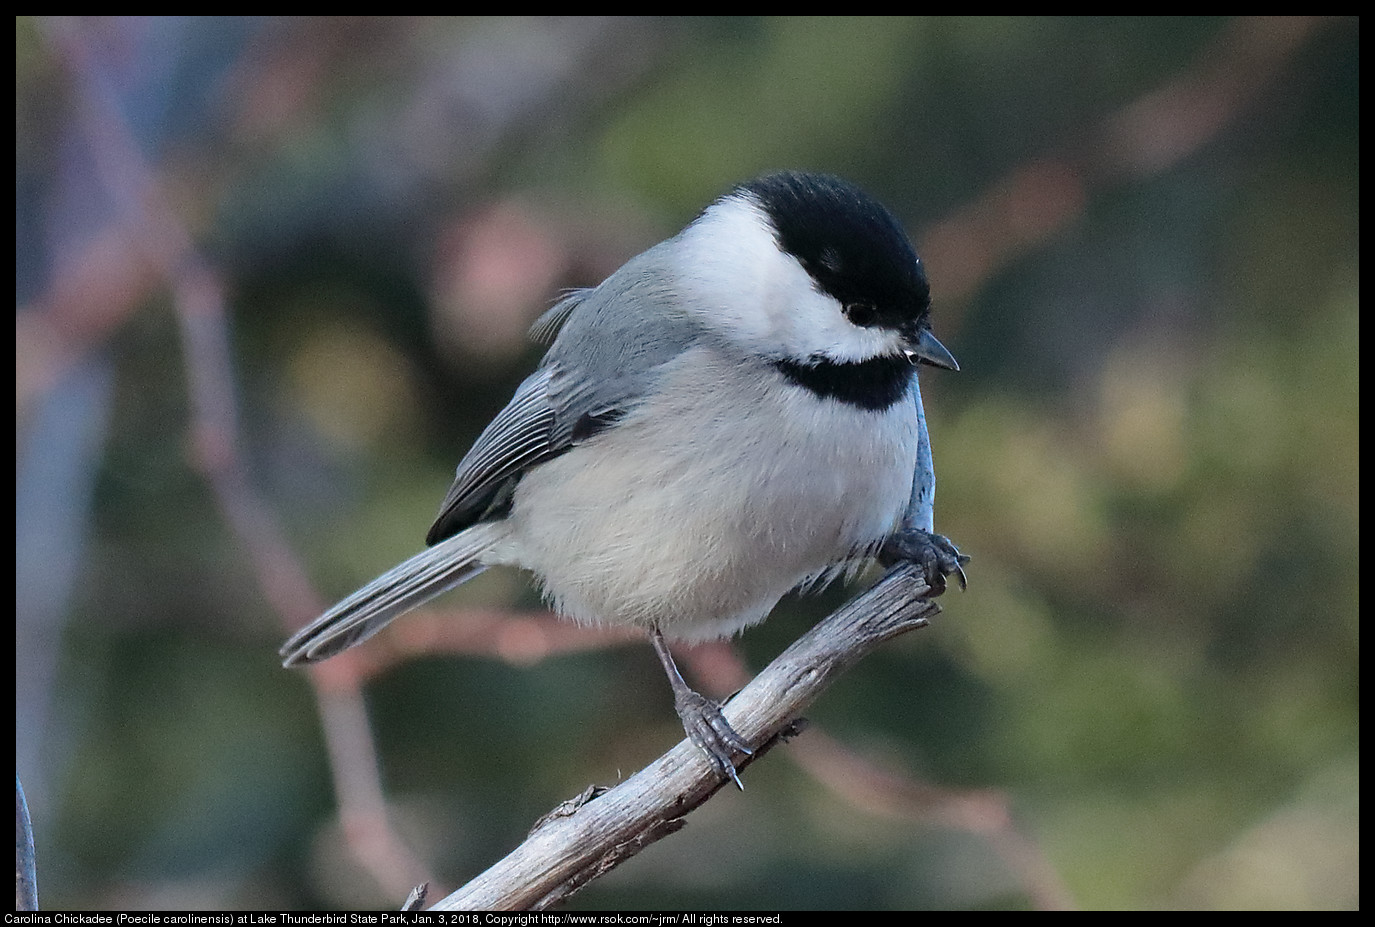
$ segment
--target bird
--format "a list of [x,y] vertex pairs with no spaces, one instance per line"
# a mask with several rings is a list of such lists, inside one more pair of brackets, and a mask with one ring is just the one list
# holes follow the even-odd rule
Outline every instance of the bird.
[[540,362],[462,458],[421,551],[343,599],[289,638],[280,650],[285,667],[318,662],[369,639],[398,616],[497,564],[522,568],[533,574],[556,613],[581,624],[632,627],[646,633],[664,669],[684,731],[720,776],[742,787],[735,761],[755,749],[726,722],[719,703],[691,689],[676,667],[667,641],[697,642],[729,636],[764,619],[784,594],[818,589],[873,562],[914,561],[936,596],[953,574],[964,588],[967,556],[933,527],[934,469],[917,374],[919,365],[958,370],[957,361],[931,331],[931,291],[924,266],[895,215],[856,184],[831,174],[789,170],[739,183],[715,199],[677,234],[630,259],[597,286],[568,292],[534,323],[531,335],[550,346]]

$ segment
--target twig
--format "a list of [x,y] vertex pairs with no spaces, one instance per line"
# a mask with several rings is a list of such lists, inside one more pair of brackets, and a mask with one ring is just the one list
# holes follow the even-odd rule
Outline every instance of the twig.
[[420,910],[424,903],[428,894],[428,883],[422,883],[414,888],[405,900],[400,910],[404,912],[407,912]]
[[917,249],[931,268],[939,268],[938,288],[945,312],[972,297],[998,271],[1081,218],[1091,196],[1116,185],[1161,174],[1211,142],[1259,100],[1308,41],[1332,19],[1287,16],[1281,17],[1239,17],[1227,23],[1186,69],[1153,90],[1123,106],[1075,142],[1024,163],[992,183],[978,197],[923,231]]
[[[1073,910],[1076,906],[1072,895],[1035,841],[1016,824],[1009,795],[998,789],[957,789],[920,779],[907,771],[890,767],[846,745],[818,726],[808,726],[807,735],[786,752],[786,757],[835,797],[868,814],[889,818],[900,818],[970,833],[985,841],[1018,880],[1035,910]],[[713,642],[685,650],[682,656],[706,691],[732,692],[749,683],[749,670],[734,648],[725,642]]]
[[17,854],[16,911],[38,911],[35,852],[32,827],[27,805],[20,780],[16,775],[16,799],[17,821],[16,846]]
[[1008,796],[998,789],[956,789],[921,781],[905,773],[882,768],[871,758],[859,755],[824,732],[816,729],[789,751],[789,757],[837,797],[870,814],[887,818],[902,818],[975,834],[986,842],[1017,879],[1036,910],[1074,910],[1074,899],[1035,841],[1016,827]]
[[[323,605],[271,512],[252,487],[240,451],[237,394],[230,351],[224,285],[210,263],[195,248],[193,239],[169,205],[131,135],[103,67],[81,24],[73,18],[55,17],[44,22],[48,37],[75,78],[78,119],[100,179],[119,211],[119,222],[147,261],[170,288],[183,338],[183,351],[192,411],[193,461],[207,481],[224,516],[251,559],[260,588],[288,629],[302,624],[320,611]],[[362,705],[361,677],[346,659],[312,672],[346,841],[356,857],[386,891],[400,896],[428,874],[389,825],[372,735]]]
[[[468,884],[439,902],[433,910],[496,909],[540,909],[555,903],[656,840],[682,827],[682,817],[703,803],[724,784],[695,746],[685,740],[634,776],[595,798],[590,797],[571,811],[554,812],[539,823],[524,844]],[[924,625],[940,608],[924,596],[930,591],[914,566],[902,563],[888,572],[879,582],[823,620],[779,656],[725,706],[725,713],[732,726],[749,742],[761,746],[754,757],[739,763],[742,769],[793,730],[793,720],[842,672],[889,638]]]
[[359,673],[369,680],[408,660],[437,654],[475,656],[498,660],[513,666],[527,667],[557,655],[609,648],[620,645],[644,645],[644,636],[630,628],[580,626],[547,611],[473,607],[445,608],[419,608],[362,647],[348,653],[357,655]]

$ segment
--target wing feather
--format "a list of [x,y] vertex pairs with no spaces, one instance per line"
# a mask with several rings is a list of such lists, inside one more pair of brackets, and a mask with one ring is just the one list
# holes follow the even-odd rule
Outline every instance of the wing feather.
[[536,323],[531,333],[540,340],[554,340],[540,368],[520,385],[511,401],[484,430],[461,463],[426,542],[433,545],[500,511],[508,502],[523,472],[618,424],[653,388],[663,369],[702,336],[696,317],[681,310],[668,250],[662,244],[636,257],[596,288],[571,291]]
[[458,466],[454,481],[427,536],[427,543],[433,545],[474,524],[497,502],[526,469],[567,449],[572,443],[556,439],[557,413],[549,399],[549,384],[554,372],[552,365],[543,367],[521,384],[511,401],[484,430]]

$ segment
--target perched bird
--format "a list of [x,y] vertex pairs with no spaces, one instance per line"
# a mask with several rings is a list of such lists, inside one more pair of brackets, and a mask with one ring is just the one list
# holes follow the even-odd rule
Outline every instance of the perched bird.
[[847,181],[828,175],[784,171],[741,184],[710,204],[683,231],[628,261],[597,287],[572,292],[536,322],[533,333],[553,342],[539,365],[465,455],[426,540],[429,547],[345,598],[285,642],[285,666],[321,661],[369,638],[398,616],[493,565],[514,565],[532,571],[556,612],[580,623],[644,628],[665,668],[685,731],[722,774],[739,782],[733,758],[752,749],[724,719],[718,704],[689,688],[675,666],[664,638],[695,642],[725,636],[762,620],[789,589],[822,585],[874,559],[917,561],[936,595],[968,559],[933,529],[934,473],[917,378],[918,362],[958,370],[955,359],[931,332],[928,277],[899,223],[881,204]]

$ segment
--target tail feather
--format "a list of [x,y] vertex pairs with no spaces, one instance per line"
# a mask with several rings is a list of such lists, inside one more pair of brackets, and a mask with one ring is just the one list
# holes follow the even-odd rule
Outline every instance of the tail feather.
[[425,550],[383,574],[336,604],[314,621],[291,636],[280,649],[284,667],[322,661],[370,638],[397,617],[482,572],[486,568],[477,558],[503,536],[505,529],[498,521],[476,525]]

